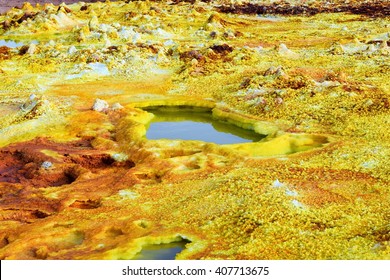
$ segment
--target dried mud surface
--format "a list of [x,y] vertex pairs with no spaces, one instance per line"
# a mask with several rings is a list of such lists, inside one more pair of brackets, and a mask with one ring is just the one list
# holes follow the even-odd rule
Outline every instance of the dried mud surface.
[[[260,4],[246,1],[124,1],[35,5],[6,2],[18,5],[0,16],[0,259],[132,259],[146,245],[186,241],[186,249],[177,255],[177,259],[390,259],[390,146],[389,129],[390,17],[386,1],[337,1],[303,3],[291,0],[275,3],[266,0]],[[153,117],[146,108],[162,106],[210,111],[213,117],[269,136],[260,142],[219,145],[210,142],[145,139],[146,129]]]

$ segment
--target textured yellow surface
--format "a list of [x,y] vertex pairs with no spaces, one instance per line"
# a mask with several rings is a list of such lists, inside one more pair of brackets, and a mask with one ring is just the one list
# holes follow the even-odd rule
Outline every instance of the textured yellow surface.
[[[389,97],[390,85],[389,16],[375,17],[345,13],[321,13],[311,16],[263,16],[219,13],[215,5],[201,2],[170,5],[160,2],[143,1],[126,3],[120,1],[84,5],[24,7],[0,16],[0,39],[21,41],[24,46],[0,48],[0,259],[130,259],[147,244],[169,243],[184,239],[191,241],[176,258],[181,259],[390,259],[390,178]],[[199,141],[149,140],[145,138],[146,126],[154,116],[143,109],[149,106],[188,106],[209,108],[214,117],[269,136],[258,143],[219,145]]]

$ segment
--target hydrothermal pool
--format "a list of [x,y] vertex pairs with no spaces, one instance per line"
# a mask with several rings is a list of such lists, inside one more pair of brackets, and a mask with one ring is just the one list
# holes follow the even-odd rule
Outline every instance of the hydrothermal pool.
[[143,247],[142,251],[136,255],[133,259],[136,260],[174,260],[176,257],[176,255],[185,249],[185,245],[189,242],[187,240],[187,242],[183,240],[183,241],[174,242],[165,244],[153,244]]
[[[0,46],[5,46],[11,48],[17,48],[27,44],[28,43],[19,42],[12,40],[7,40],[1,39],[0,42]],[[29,43],[38,44],[39,42],[35,40],[33,40]]]
[[147,111],[153,113],[155,116],[147,128],[146,139],[169,139],[192,140],[197,140],[219,144],[229,144],[249,142],[256,142],[264,138],[267,135],[262,135],[250,130],[244,129],[229,123],[217,120],[218,119],[213,118],[211,112],[205,109],[181,108],[146,108]]

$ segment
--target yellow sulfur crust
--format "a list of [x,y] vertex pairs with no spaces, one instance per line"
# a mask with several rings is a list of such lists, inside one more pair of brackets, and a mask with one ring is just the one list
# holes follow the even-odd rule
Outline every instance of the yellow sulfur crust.
[[[294,5],[301,1],[290,0],[278,4],[279,12],[262,15],[245,1],[173,1],[125,1],[52,5],[24,5],[21,9],[13,8],[0,16],[0,259],[131,259],[147,245],[187,241],[185,248],[176,259],[390,259],[390,126],[389,101],[390,46],[388,9],[377,0],[367,12],[359,1],[332,1],[327,10],[315,1],[309,1],[305,14]],[[267,136],[258,142],[219,145],[212,142],[189,140],[147,140],[146,131],[155,116],[147,110],[151,107],[170,107],[173,112],[191,107],[194,111],[210,112],[210,117]],[[273,3],[264,1],[273,10]]]

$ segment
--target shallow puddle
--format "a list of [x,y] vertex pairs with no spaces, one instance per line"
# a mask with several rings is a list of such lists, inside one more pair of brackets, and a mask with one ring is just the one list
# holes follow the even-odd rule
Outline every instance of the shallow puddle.
[[[11,48],[17,48],[23,46],[27,44],[28,44],[30,43],[19,42],[17,42],[13,40],[0,40],[0,46],[5,46]],[[34,40],[30,42],[31,43],[38,44],[39,42],[35,40]]]
[[180,241],[178,242],[174,242],[166,244],[162,244],[148,245],[144,247],[143,248],[141,252],[136,255],[133,259],[134,260],[175,260],[177,254],[181,252],[185,247],[185,246],[188,242],[184,241]]
[[225,122],[217,120],[213,118],[210,111],[189,109],[188,108],[172,109],[154,109],[145,109],[149,112],[153,113],[155,116],[147,128],[147,132],[146,135],[147,139],[168,139],[191,140],[197,140],[219,144],[229,144],[249,142],[256,142],[264,138],[267,135],[260,135],[251,130],[247,130]]
[[0,46],[5,46],[10,48],[14,48],[23,46],[25,44],[18,42],[20,43],[10,40],[0,40]]

